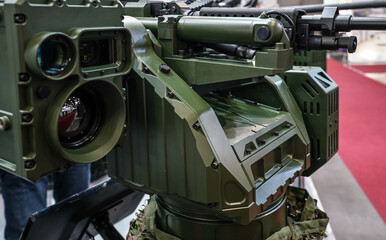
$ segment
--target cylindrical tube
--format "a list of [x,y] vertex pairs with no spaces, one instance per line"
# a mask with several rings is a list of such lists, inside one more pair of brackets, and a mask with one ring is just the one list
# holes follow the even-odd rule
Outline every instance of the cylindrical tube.
[[158,20],[155,18],[137,18],[145,27],[145,28],[150,30],[152,33],[156,35],[157,34],[158,24]]
[[242,44],[249,45],[268,46],[273,45],[281,39],[283,32],[283,28],[278,20],[269,18],[265,19],[253,18],[238,18],[216,17],[217,18],[209,17],[182,17],[177,24],[177,33],[179,38],[188,41],[212,43],[219,43]]
[[353,17],[350,19],[349,28],[352,30],[386,30],[386,18],[382,17],[377,18],[367,17]]

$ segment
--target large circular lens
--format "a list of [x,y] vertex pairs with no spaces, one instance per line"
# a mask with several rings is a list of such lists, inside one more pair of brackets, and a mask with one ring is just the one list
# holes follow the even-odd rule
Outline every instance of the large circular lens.
[[73,60],[73,49],[71,48],[71,44],[68,39],[61,35],[52,35],[43,41],[40,45],[37,50],[37,61],[38,65],[43,72],[44,73],[49,76],[55,76],[63,73]]
[[70,95],[64,104],[59,114],[58,127],[59,138],[62,146],[66,148],[72,149],[81,147],[92,141],[95,138],[99,131],[101,126],[104,109],[103,110],[104,105],[101,101],[101,98],[96,91],[91,89],[79,88]]

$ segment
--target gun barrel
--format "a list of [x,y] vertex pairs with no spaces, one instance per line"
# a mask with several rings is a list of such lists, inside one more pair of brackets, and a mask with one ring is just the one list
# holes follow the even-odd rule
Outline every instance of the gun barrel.
[[365,1],[361,2],[348,3],[340,4],[325,4],[327,5],[319,4],[313,5],[293,6],[285,7],[282,9],[291,8],[297,8],[305,10],[307,13],[322,12],[325,7],[337,7],[339,11],[340,10],[354,9],[375,8],[379,8],[386,7],[386,1]]
[[353,17],[350,19],[349,28],[352,30],[386,30],[386,18],[384,17],[380,18],[362,17]]
[[344,32],[348,32],[352,30],[386,30],[386,17],[353,17],[351,15],[347,15],[337,16],[334,21],[330,21],[333,19],[328,19],[324,18],[320,15],[303,15],[298,19],[298,24],[306,24],[310,26],[310,30],[333,30],[339,32],[339,31]]

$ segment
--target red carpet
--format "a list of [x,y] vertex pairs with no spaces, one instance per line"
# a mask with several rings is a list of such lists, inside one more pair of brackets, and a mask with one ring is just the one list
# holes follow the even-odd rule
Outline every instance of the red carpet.
[[386,65],[352,65],[350,66],[362,72],[367,73],[382,73],[386,72]]
[[[341,64],[333,60],[329,59],[327,63],[328,74],[339,84],[340,112],[340,136],[339,153],[343,160],[385,222],[386,220],[386,85],[381,84],[347,68]],[[357,211],[362,211],[359,205]]]

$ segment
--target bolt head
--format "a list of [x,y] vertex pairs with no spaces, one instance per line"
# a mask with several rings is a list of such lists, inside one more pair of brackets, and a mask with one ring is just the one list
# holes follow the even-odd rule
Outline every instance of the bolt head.
[[165,64],[161,64],[159,65],[159,69],[162,73],[166,74],[170,73],[170,69],[171,70],[169,66]]
[[26,82],[30,80],[30,75],[27,73],[19,73],[19,81],[24,82]]
[[26,16],[23,14],[15,14],[14,17],[14,22],[18,24],[21,24],[25,22],[26,20]]

